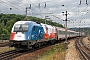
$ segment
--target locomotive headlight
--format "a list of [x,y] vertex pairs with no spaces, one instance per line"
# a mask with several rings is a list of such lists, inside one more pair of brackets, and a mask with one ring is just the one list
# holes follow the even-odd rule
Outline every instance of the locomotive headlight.
[[28,34],[28,39],[30,39],[30,36]]

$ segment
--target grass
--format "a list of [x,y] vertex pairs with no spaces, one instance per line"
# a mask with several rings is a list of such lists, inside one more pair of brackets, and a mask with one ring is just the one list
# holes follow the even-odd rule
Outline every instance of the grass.
[[[42,55],[44,56],[41,56],[37,59],[40,60],[64,60],[66,51],[67,47],[68,49],[67,45],[63,44],[57,44],[55,45],[47,52]],[[66,48],[65,49],[65,47],[66,47]]]
[[10,47],[10,49],[7,45],[6,47],[0,47],[0,53],[12,50],[14,50],[14,47]]

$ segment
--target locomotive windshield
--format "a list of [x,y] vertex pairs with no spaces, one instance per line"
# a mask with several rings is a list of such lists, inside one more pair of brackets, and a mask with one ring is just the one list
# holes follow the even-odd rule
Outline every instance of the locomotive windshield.
[[30,25],[24,24],[18,24],[14,26],[14,32],[27,32],[28,30],[28,26]]

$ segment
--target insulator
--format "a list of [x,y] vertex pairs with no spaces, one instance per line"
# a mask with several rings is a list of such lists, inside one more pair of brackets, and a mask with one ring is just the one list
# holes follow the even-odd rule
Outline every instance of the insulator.
[[40,2],[38,6],[40,9]]
[[31,3],[29,8],[31,9]]
[[88,5],[87,0],[86,1],[87,6]]
[[81,0],[80,0],[80,4],[78,5],[81,5]]
[[46,1],[45,3],[45,7],[43,8],[46,8]]

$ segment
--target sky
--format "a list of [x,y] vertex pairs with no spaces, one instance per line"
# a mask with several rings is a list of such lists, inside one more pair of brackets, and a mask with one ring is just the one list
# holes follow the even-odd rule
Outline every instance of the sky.
[[[64,27],[66,23],[64,23],[66,22],[62,20],[65,20],[66,18],[66,17],[65,15],[67,10],[68,15],[67,16],[68,21],[67,22],[67,27],[70,28],[75,27],[73,28],[84,27],[90,27],[90,0],[87,0],[87,4],[86,5],[86,0],[81,0],[81,4],[80,5],[80,0],[0,0],[0,13],[9,14],[17,14],[24,15],[26,14],[25,10],[26,12],[26,8],[28,8],[27,11],[27,15],[30,16],[34,16],[40,18],[45,19],[45,16],[48,16],[52,22],[56,22],[63,25]],[[31,9],[29,9],[30,5],[31,3]],[[46,8],[45,6],[46,3]],[[11,10],[9,9],[12,8]],[[49,20],[48,18],[47,20]],[[63,5],[65,6],[62,6]],[[62,13],[63,12],[65,13]]]

